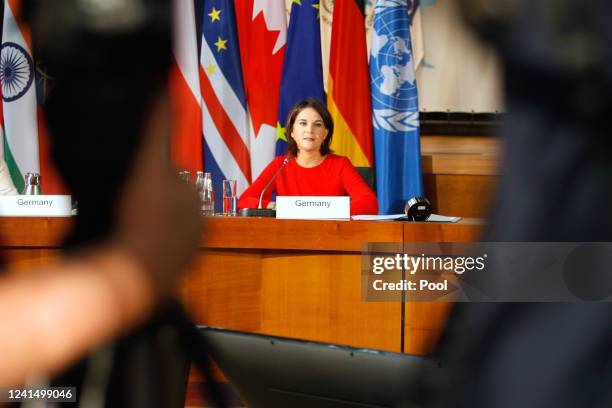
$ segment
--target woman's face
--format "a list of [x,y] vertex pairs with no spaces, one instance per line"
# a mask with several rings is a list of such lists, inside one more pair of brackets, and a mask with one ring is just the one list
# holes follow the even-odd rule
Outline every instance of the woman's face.
[[325,126],[323,120],[317,111],[312,108],[308,107],[299,112],[294,123],[291,136],[295,141],[298,148],[298,152],[308,152],[319,151],[322,144],[325,140],[328,134],[328,130]]

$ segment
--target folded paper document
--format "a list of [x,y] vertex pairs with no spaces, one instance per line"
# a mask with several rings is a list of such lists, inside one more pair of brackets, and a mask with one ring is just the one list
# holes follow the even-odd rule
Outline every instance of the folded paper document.
[[[361,220],[384,221],[390,221],[397,220],[407,215],[403,214],[393,214],[391,215],[356,215],[352,216],[352,220]],[[424,222],[450,222],[454,223],[460,221],[461,217],[446,216],[435,214],[431,214],[429,218]]]

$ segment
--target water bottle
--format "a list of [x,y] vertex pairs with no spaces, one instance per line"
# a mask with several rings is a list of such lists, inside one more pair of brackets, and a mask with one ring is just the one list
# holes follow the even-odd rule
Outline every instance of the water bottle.
[[196,177],[195,183],[200,202],[201,210],[202,215],[206,216],[210,216],[214,215],[214,193],[212,181],[212,177],[210,172],[206,172],[198,171]]
[[41,188],[41,177],[39,173],[33,173],[27,172],[24,177],[25,181],[25,185],[22,194],[25,195],[42,195]]

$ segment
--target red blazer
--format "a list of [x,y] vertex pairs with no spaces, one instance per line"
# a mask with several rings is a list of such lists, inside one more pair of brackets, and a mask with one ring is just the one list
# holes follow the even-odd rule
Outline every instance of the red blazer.
[[[273,191],[280,196],[349,196],[351,200],[350,207],[351,215],[360,214],[378,214],[377,198],[361,177],[348,158],[329,153],[322,163],[312,168],[305,168],[300,166],[294,157],[287,164],[272,183],[264,195],[262,204],[264,209],[271,200]],[[263,171],[255,181],[240,197],[238,203],[238,208],[257,208],[260,194],[265,186],[280,167],[286,156],[279,156],[274,159]]]

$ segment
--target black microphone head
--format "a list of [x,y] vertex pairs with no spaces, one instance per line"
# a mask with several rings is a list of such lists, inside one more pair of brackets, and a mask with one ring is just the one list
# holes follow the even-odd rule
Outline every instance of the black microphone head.
[[424,221],[428,219],[432,212],[432,208],[431,204],[427,198],[418,196],[412,198],[406,202],[405,207],[405,211],[406,215],[410,220],[415,221]]

